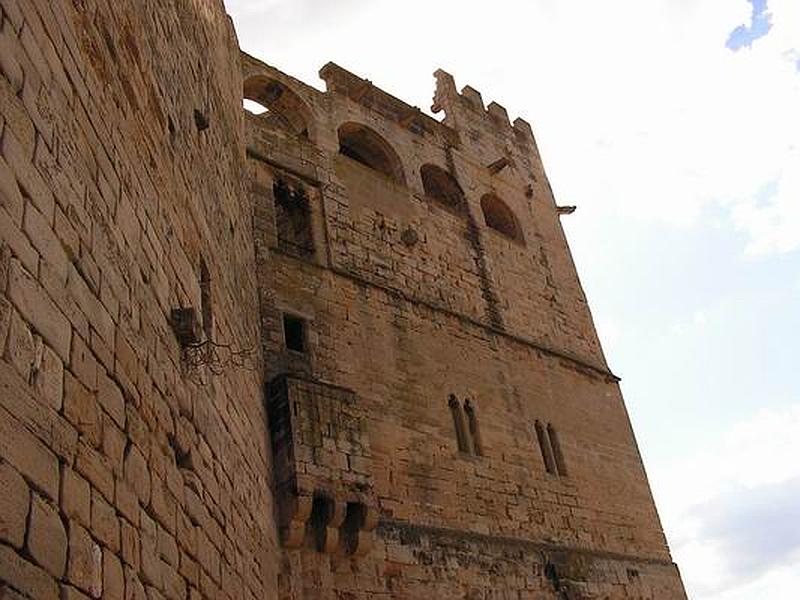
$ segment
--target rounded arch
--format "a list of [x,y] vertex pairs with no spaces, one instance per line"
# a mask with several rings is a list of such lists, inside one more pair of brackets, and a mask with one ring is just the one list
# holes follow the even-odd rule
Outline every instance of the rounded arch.
[[340,126],[338,130],[339,149],[340,153],[353,159],[401,184],[405,184],[405,179],[401,160],[391,145],[373,130],[364,125],[352,122],[348,122]]
[[521,242],[523,239],[522,232],[516,217],[511,209],[498,197],[492,193],[488,193],[483,196],[480,203],[486,225],[504,235],[510,238]]
[[[312,122],[311,113],[307,106],[298,95],[282,83],[266,75],[255,75],[244,80],[243,93],[244,100],[254,102],[264,109],[262,119],[272,126],[304,139],[311,139],[310,131]],[[249,109],[245,103],[245,108]]]
[[420,172],[425,195],[435,200],[449,208],[462,212],[465,207],[465,199],[463,191],[455,178],[448,172],[434,164],[426,164],[421,167]]

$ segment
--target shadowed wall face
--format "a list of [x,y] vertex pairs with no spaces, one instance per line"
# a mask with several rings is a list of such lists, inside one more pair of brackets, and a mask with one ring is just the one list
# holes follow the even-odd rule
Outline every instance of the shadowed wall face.
[[278,561],[270,482],[270,466],[259,357],[258,311],[250,209],[242,183],[244,165],[239,54],[235,36],[220,2],[125,0],[113,2],[1,0],[0,9],[0,427],[0,597],[54,600],[61,598],[270,598],[276,594]]

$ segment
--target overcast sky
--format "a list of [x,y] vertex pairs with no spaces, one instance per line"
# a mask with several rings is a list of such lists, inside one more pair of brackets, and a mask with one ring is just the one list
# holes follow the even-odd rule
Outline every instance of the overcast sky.
[[431,103],[434,70],[440,67],[482,92],[485,103],[494,100],[531,122],[558,202],[578,205],[576,214],[562,218],[610,365],[623,379],[623,389],[675,560],[679,563],[691,598],[702,600],[796,600],[800,595],[800,215],[800,0],[588,0],[398,1],[381,0],[226,0],[243,49],[311,85],[321,86],[316,71],[331,59],[409,103],[427,109]]

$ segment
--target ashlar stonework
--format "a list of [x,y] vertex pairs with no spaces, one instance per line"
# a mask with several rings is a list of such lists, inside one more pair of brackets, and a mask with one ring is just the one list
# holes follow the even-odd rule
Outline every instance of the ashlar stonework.
[[[530,127],[468,86],[459,91],[451,74],[435,73],[434,119],[333,63],[322,67],[323,93],[242,52],[221,0],[0,0],[0,598],[168,600],[225,599],[681,599],[687,597],[666,543],[617,382],[603,355],[560,223],[571,208],[556,206]],[[243,97],[262,106],[256,113],[243,109]]]

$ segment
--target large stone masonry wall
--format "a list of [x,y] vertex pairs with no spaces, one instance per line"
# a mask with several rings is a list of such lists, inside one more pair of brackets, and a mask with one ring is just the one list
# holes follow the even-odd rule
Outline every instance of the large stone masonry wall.
[[[275,457],[296,484],[282,487],[284,564],[279,589],[281,598],[656,598],[685,598],[679,575],[672,564],[617,382],[606,367],[528,126],[510,123],[467,103],[467,96],[436,94],[458,131],[421,115],[417,124],[404,118],[404,105],[331,64],[322,69],[330,91],[322,94],[244,55],[245,80],[259,76],[264,87],[278,81],[285,89],[270,95],[307,102],[307,128],[292,126],[292,113],[281,124],[274,111],[245,119],[261,300],[266,376],[278,384],[295,377],[321,389],[347,389],[347,411],[363,416],[357,439],[369,441],[368,461],[355,452],[351,458],[368,468],[363,490],[378,512],[369,552],[354,558],[340,545],[315,542],[322,535],[344,534],[344,510],[323,510],[310,496],[328,494],[339,506],[359,498],[342,483],[354,477],[347,444],[330,435],[326,462],[311,460],[305,432],[331,430],[326,414],[279,394],[269,400],[282,425],[272,422]],[[337,127],[354,121],[365,124],[388,140],[401,159],[405,182],[395,181],[338,152]],[[424,195],[417,171],[427,162],[450,166],[464,189],[469,210],[462,214],[437,205]],[[282,249],[277,205],[287,189],[307,201],[307,222],[314,248],[302,255]],[[507,198],[521,223],[524,245],[486,228],[479,203],[487,189]],[[481,442],[479,456],[460,451],[451,408],[452,396],[476,410]],[[547,473],[534,426],[537,421],[556,429],[568,475]],[[504,151],[531,176],[532,201],[519,168],[489,173],[487,157]],[[284,314],[305,321],[302,349],[288,348],[282,332]],[[447,75],[439,74],[440,87],[447,91]]]
[[[411,298],[499,328],[607,370],[584,295],[577,278],[530,127],[523,122],[503,122],[477,109],[465,107],[463,97],[438,93],[451,122],[464,123],[458,131],[418,112],[333,64],[322,69],[329,90],[325,94],[243,54],[244,80],[277,81],[299,97],[308,111],[309,139],[301,139],[266,124],[263,118],[247,114],[245,126],[249,153],[293,172],[313,188],[324,191],[319,211],[325,215],[325,238],[321,240],[316,259],[331,268],[398,291]],[[405,184],[396,183],[339,153],[338,127],[349,121],[365,125],[390,142],[402,165]],[[434,164],[454,174],[466,196],[465,212],[455,214],[425,196],[419,171],[424,164]],[[486,227],[480,205],[482,195],[492,192],[501,197],[515,213],[525,238],[524,243],[515,242]],[[507,154],[512,164],[493,175],[487,166]],[[409,245],[403,235],[411,230],[416,241]],[[410,110],[416,121],[396,116]],[[366,86],[366,91],[352,92],[353,86]]]
[[[274,598],[278,564],[270,482],[270,460],[263,397],[250,208],[242,183],[244,161],[238,43],[219,0],[0,0],[0,439],[0,597],[36,599],[121,598],[125,599]],[[221,346],[213,353],[183,352],[169,321],[174,308],[193,308],[204,329]]]

